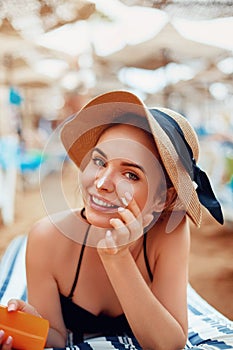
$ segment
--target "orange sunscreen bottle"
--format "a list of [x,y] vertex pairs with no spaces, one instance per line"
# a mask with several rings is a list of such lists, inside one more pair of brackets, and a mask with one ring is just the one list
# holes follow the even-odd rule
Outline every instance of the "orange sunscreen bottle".
[[44,348],[48,333],[49,328],[49,324],[48,320],[32,315],[26,313],[21,311],[8,312],[7,307],[0,305],[0,327],[5,333],[4,341],[9,336],[13,336],[13,348],[17,349],[28,350],[43,350]]

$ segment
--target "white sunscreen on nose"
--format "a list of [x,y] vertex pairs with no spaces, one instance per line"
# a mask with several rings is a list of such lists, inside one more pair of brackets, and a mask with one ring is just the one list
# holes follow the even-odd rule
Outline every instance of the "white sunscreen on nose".
[[102,177],[97,183],[96,187],[99,189],[104,183],[106,178],[107,177]]

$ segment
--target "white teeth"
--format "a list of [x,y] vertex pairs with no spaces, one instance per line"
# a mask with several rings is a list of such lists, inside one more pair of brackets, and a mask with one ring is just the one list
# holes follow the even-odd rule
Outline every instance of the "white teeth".
[[97,198],[93,196],[92,199],[94,203],[103,207],[112,208],[116,207],[115,206],[108,203]]

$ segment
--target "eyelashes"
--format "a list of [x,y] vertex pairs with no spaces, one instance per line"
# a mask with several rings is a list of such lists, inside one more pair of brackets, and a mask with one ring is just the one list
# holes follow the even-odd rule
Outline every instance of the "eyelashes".
[[126,172],[125,175],[128,179],[134,181],[138,181],[140,179],[138,175],[133,172]]
[[104,160],[98,157],[93,157],[92,159],[93,163],[99,167],[105,167],[106,163]]
[[[123,169],[125,170],[122,171],[121,169],[121,173],[130,181],[131,181],[135,182],[140,180],[140,176],[135,172]],[[93,158],[92,156],[92,161],[94,164],[95,165],[100,168],[106,168],[107,164],[107,162],[103,159],[100,157],[98,157],[94,156]],[[102,184],[98,186],[101,187],[102,185]]]

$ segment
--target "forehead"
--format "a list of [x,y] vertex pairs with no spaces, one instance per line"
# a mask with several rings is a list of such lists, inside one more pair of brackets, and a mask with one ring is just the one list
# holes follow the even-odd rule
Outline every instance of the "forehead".
[[118,145],[116,152],[120,153],[124,150],[127,150],[127,145],[132,151],[132,148],[135,148],[135,151],[141,151],[141,153],[144,148],[144,151],[148,150],[154,154],[157,158],[158,154],[156,146],[152,135],[144,130],[132,125],[124,124],[118,124],[110,127],[105,130],[100,137],[96,145],[103,143],[108,144],[114,146]]
[[158,160],[159,159],[156,147],[154,142],[152,136],[143,130],[131,125],[117,125],[109,128],[103,132],[96,145],[96,147],[102,150],[106,155],[108,159],[122,159],[136,163],[141,166],[148,169],[148,171],[152,171],[161,167]]

